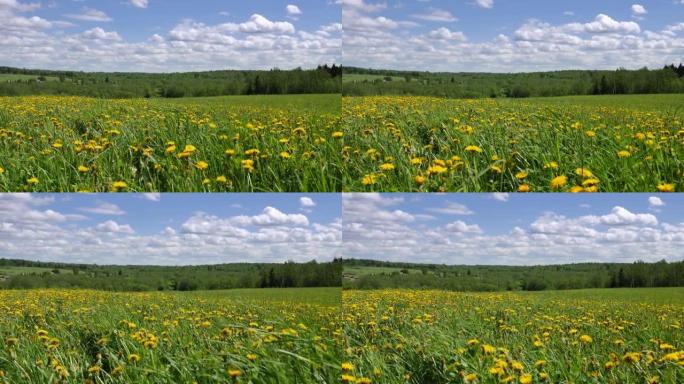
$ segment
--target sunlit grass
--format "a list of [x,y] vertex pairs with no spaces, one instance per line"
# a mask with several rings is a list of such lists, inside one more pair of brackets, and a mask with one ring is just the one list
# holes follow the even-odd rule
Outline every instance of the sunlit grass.
[[386,290],[370,291],[343,291],[343,302],[347,340],[346,373],[349,382],[362,378],[373,383],[673,383],[684,380],[684,338],[681,329],[684,318],[683,288],[670,289],[592,290],[560,292],[512,293],[462,293],[438,291]]
[[346,162],[344,188],[349,191],[439,191],[462,192],[497,191],[544,192],[568,192],[679,191],[684,173],[684,110],[674,107],[684,102],[682,95],[659,95],[660,107],[649,101],[650,96],[552,98],[528,100],[458,100],[421,97],[371,97],[343,99],[343,118]]
[[213,192],[309,191],[324,192],[341,190],[341,154],[343,139],[338,133],[340,95],[303,95],[289,96],[227,97],[184,100],[102,100],[74,97],[40,97],[0,98],[0,190],[47,192],[98,191]]

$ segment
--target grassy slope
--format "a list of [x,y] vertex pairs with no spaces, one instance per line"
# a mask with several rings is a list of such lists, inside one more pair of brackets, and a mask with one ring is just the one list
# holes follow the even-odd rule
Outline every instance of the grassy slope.
[[[390,274],[394,272],[400,272],[403,268],[384,267],[364,266],[345,266],[343,272],[346,274],[355,275],[357,278],[362,276],[369,275],[374,275],[383,273]],[[408,269],[409,273],[420,273],[421,271],[417,269]]]
[[647,302],[653,304],[669,304],[684,305],[684,287],[677,287],[675,288],[627,288],[605,289],[588,289],[561,291],[521,292],[520,295],[528,296],[543,297],[549,299],[569,299],[586,300],[609,301],[640,302]]
[[594,106],[617,107],[644,110],[657,110],[664,111],[677,110],[681,113],[684,109],[684,94],[657,94],[653,95],[613,95],[589,96],[544,97],[513,100],[509,99],[503,101],[517,102],[521,101],[526,102],[547,104],[560,105],[575,105]]

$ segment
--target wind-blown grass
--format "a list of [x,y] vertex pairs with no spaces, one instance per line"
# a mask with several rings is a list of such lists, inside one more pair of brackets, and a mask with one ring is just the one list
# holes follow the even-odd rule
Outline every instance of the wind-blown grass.
[[0,191],[64,192],[83,191],[216,192],[309,191],[324,192],[341,190],[342,137],[338,127],[340,95],[301,95],[293,96],[227,97],[181,100],[103,100],[75,97],[36,97],[0,98]]
[[344,188],[349,191],[438,191],[461,192],[499,191],[541,192],[558,191],[587,192],[678,191],[684,175],[684,95],[658,95],[653,103],[650,96],[549,98],[526,100],[460,100],[423,97],[371,97],[343,99],[343,119],[346,161]]

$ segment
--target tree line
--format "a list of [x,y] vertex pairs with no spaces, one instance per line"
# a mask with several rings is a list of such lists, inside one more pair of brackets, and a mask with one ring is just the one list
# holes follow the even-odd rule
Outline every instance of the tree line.
[[[227,70],[221,71],[181,73],[99,73],[35,70],[6,67],[0,67],[0,96],[47,95],[59,95],[82,96],[102,98],[150,98],[155,97],[170,98],[245,95],[341,93],[342,66],[327,64],[311,70],[296,69],[292,70],[246,71]],[[3,74],[33,76],[25,79],[2,76]]]
[[[324,263],[313,261],[306,263],[287,262],[280,264],[229,264],[198,266],[103,266],[83,264],[49,263],[22,260],[0,259],[0,289],[71,288],[76,288],[112,291],[179,291],[212,290],[243,288],[330,287],[341,286],[342,264],[340,260]],[[20,273],[10,273],[9,267],[20,268]]]
[[504,97],[517,98],[580,95],[631,94],[684,93],[684,64],[676,65],[672,64],[660,69],[649,69],[629,70],[621,68],[614,71],[580,70],[526,73],[438,73],[411,71],[378,70],[352,67],[345,67],[343,76],[354,75],[366,75],[359,77],[350,77],[343,82],[343,94],[350,96],[385,95],[416,95],[457,98],[491,98]]
[[[684,286],[684,261],[668,263],[664,260],[654,263],[636,262],[628,264],[614,263],[589,263],[562,265],[534,266],[455,266],[384,262],[371,260],[358,260],[352,259],[343,261],[345,267],[343,286],[348,289],[372,289],[391,288],[436,289],[459,291],[530,291],[628,287],[632,288],[651,287],[671,287]],[[356,275],[351,267],[374,267],[378,269],[378,273],[363,273]]]

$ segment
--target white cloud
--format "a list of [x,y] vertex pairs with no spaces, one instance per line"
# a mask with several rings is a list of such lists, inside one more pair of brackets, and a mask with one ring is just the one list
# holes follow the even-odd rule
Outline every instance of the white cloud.
[[316,206],[316,204],[311,198],[307,197],[301,197],[300,200],[300,205],[303,207],[308,208]]
[[477,224],[469,225],[464,222],[459,220],[448,224],[445,227],[447,231],[461,233],[482,233],[482,231]]
[[615,33],[619,32],[636,34],[641,31],[639,26],[636,22],[630,21],[617,21],[610,17],[604,14],[599,14],[593,22],[584,24],[584,31],[592,33]]
[[638,16],[640,16],[648,13],[644,6],[643,6],[639,4],[633,4],[631,7],[632,14]]
[[[289,260],[300,262],[312,260],[327,261],[341,256],[341,222],[337,219],[327,223],[311,223],[305,215],[286,213],[272,207],[266,207],[261,213],[251,216],[232,216],[222,217],[205,213],[195,213],[177,225],[166,227],[158,233],[144,233],[134,230],[133,226],[120,220],[108,220],[91,225],[85,216],[68,214],[49,208],[55,203],[53,198],[24,194],[0,194],[0,256],[36,260],[86,263],[129,264],[193,265],[238,262],[283,262]],[[106,209],[115,214],[115,208],[100,203],[93,212],[105,214]]]
[[242,23],[238,26],[239,31],[247,33],[286,33],[291,34],[295,32],[295,27],[290,22],[274,22],[269,20],[263,16],[258,14],[255,14],[251,16],[249,21]]
[[441,28],[428,32],[428,36],[433,39],[445,40],[466,41],[467,39],[464,33],[459,31],[453,32],[446,28],[441,26]]
[[149,1],[147,0],[130,0],[131,5],[138,8],[147,8],[149,3]]
[[95,9],[91,8],[84,8],[81,14],[67,14],[66,16],[72,19],[80,20],[85,21],[104,22],[108,22],[112,21],[112,18],[108,16],[105,12]]
[[108,32],[99,27],[97,27],[83,32],[83,36],[88,39],[104,40],[115,41],[120,41],[122,40],[118,33],[114,31]]
[[159,193],[142,193],[141,196],[145,199],[151,201],[157,202],[161,200],[161,194]]
[[449,11],[438,9],[431,9],[428,13],[420,14],[416,14],[412,17],[422,20],[440,22],[452,22],[457,21],[457,18],[452,15]]
[[120,207],[115,204],[111,203],[103,202],[96,206],[92,207],[86,207],[79,209],[82,211],[102,215],[124,215],[126,212],[121,209]]
[[431,212],[443,214],[454,215],[470,215],[474,213],[471,209],[464,205],[459,203],[453,202],[446,202],[444,206],[440,208],[428,208],[427,210]]
[[109,233],[134,234],[133,228],[127,224],[118,224],[116,221],[109,220],[99,224],[95,228],[99,231]]
[[[308,29],[297,30],[293,21],[272,20],[256,13],[245,21],[213,24],[207,24],[192,20],[184,20],[167,30],[156,30],[146,38],[141,38],[137,41],[129,41],[116,32],[99,27],[85,30],[68,30],[75,24],[61,20],[50,20],[29,14],[39,8],[12,0],[0,0],[0,49],[4,52],[2,65],[48,69],[63,69],[93,71],[134,71],[157,72],[194,71],[225,69],[313,68],[320,64],[341,63],[342,32],[341,23],[334,23]],[[80,12],[64,15],[70,19],[84,21],[103,22],[112,21],[111,17],[101,10],[84,7]],[[340,7],[334,4],[325,4],[333,12]]]
[[475,0],[475,4],[479,6],[480,7],[489,9],[493,8],[494,2],[494,0]]
[[290,16],[297,16],[302,14],[302,12],[298,6],[294,5],[287,5],[286,8],[287,14]]
[[[462,32],[443,27],[425,32],[412,21],[398,19],[397,13],[384,14],[384,7],[369,7],[370,3],[357,1],[352,5],[343,4],[344,44],[344,60],[346,65],[364,67],[457,72],[462,71],[520,72],[568,69],[613,69],[620,67],[635,69],[643,67],[660,68],[666,63],[681,61],[684,50],[684,34],[678,34],[683,28],[675,24],[662,27],[663,31],[644,30],[635,20],[618,20],[606,14],[598,14],[593,19],[553,24],[542,20],[530,19],[492,39],[476,41]],[[413,15],[405,15],[414,20]]]
[[505,202],[507,202],[509,199],[509,194],[507,193],[493,193],[492,196],[492,198],[498,201]]
[[[406,204],[401,200],[382,201],[382,197],[365,199],[345,194],[342,203],[352,209],[343,209],[343,221],[344,255],[348,258],[364,258],[412,262],[460,264],[497,264],[520,265],[574,263],[585,262],[631,262],[636,260],[657,261],[664,258],[669,261],[681,260],[682,256],[679,250],[684,243],[684,223],[677,225],[666,223],[661,224],[653,214],[632,212],[623,207],[617,206],[605,214],[583,215],[572,217],[551,213],[540,215],[526,223],[522,223],[507,232],[498,229],[496,233],[485,233],[478,223],[459,220],[444,224],[440,219],[420,222],[376,221],[373,216],[374,212]],[[353,209],[360,203],[366,205],[369,200],[375,202],[375,211]]]
[[648,199],[649,207],[654,208],[665,206],[665,204],[662,199],[656,196],[650,196]]

